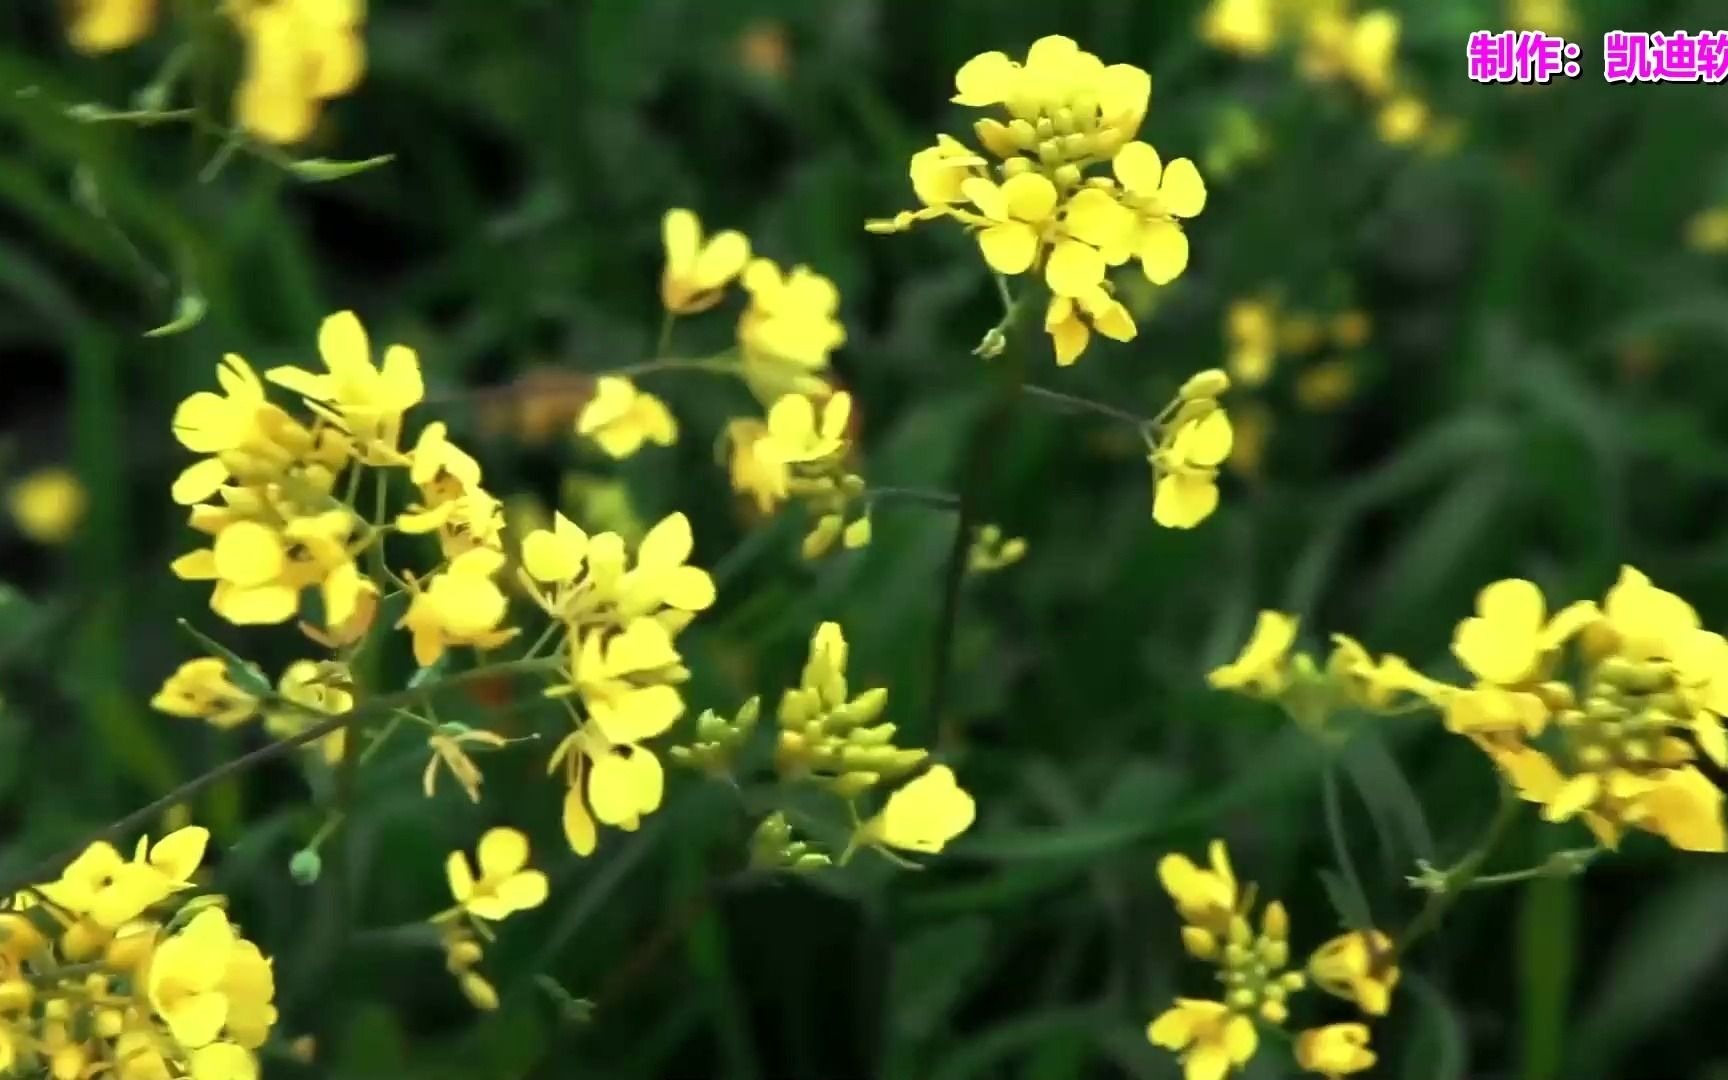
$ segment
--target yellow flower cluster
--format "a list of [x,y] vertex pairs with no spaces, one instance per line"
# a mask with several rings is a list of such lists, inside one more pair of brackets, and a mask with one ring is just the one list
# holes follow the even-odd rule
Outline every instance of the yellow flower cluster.
[[[1236,299],[1226,309],[1223,328],[1229,372],[1236,383],[1249,389],[1265,384],[1272,375],[1275,362],[1282,357],[1305,357],[1328,351],[1347,353],[1364,347],[1372,332],[1368,315],[1352,308],[1327,316],[1303,310],[1288,309],[1271,294]],[[1296,389],[1298,401],[1317,410],[1335,404],[1349,393],[1350,368],[1341,361],[1333,360],[1304,371]]]
[[759,512],[766,513],[793,499],[804,505],[813,523],[801,546],[803,556],[814,560],[832,550],[837,539],[847,550],[866,546],[872,533],[867,507],[861,498],[866,488],[862,478],[849,470],[847,459],[853,448],[850,430],[852,402],[850,394],[836,391],[823,401],[796,392],[783,395],[769,409],[765,422],[748,417],[731,420],[724,433],[729,450],[729,470],[734,490],[751,498]]
[[[1202,211],[1207,192],[1197,169],[1187,157],[1165,162],[1150,144],[1136,140],[1150,97],[1150,75],[1131,64],[1106,65],[1067,37],[1047,36],[1033,43],[1023,64],[998,51],[975,56],[957,72],[954,102],[971,108],[1002,108],[1004,117],[979,119],[973,130],[990,159],[948,135],[912,157],[909,176],[922,208],[866,225],[874,232],[894,232],[926,220],[949,217],[973,230],[985,263],[1001,276],[1040,272],[1050,294],[1044,321],[1060,365],[1075,362],[1095,332],[1125,342],[1137,334],[1132,316],[1112,294],[1107,271],[1136,258],[1149,281],[1165,285],[1181,274],[1189,261],[1189,243],[1181,223]],[[1087,169],[1107,163],[1113,175],[1087,175]]]
[[[286,667],[275,691],[285,704],[265,709],[258,695],[233,681],[227,660],[216,657],[204,657],[182,663],[151,699],[152,707],[170,715],[203,720],[221,730],[230,730],[263,712],[266,729],[277,738],[292,736],[311,726],[318,716],[338,715],[350,711],[354,705],[353,680],[347,665],[336,661],[298,660]],[[317,740],[327,761],[334,762],[343,755],[343,732],[336,732]]]
[[552,529],[535,530],[523,540],[521,579],[533,598],[557,624],[565,659],[560,684],[548,692],[581,705],[571,709],[576,724],[551,755],[550,772],[563,768],[567,784],[562,820],[571,848],[580,854],[590,854],[598,842],[596,821],[628,830],[637,829],[641,817],[659,808],[664,784],[663,768],[647,741],[665,734],[685,711],[678,686],[689,677],[676,647],[676,635],[715,601],[715,585],[707,572],[688,563],[694,543],[687,517],[675,513],[655,525],[643,539],[632,560],[625,540],[615,533],[588,534],[559,513]]
[[1382,8],[1353,12],[1350,0],[1213,0],[1201,16],[1200,37],[1215,48],[1249,58],[1265,58],[1286,41],[1296,45],[1299,71],[1306,77],[1319,82],[1342,82],[1350,85],[1377,109],[1377,130],[1387,143],[1410,144],[1436,131],[1427,103],[1403,84],[1398,67],[1398,45],[1402,26],[1396,12]]
[[169,834],[153,845],[141,837],[130,861],[105,841],[92,844],[53,881],[14,895],[0,913],[0,1073],[73,1078],[112,1075],[122,1080],[187,1077],[191,1080],[254,1080],[260,1074],[256,1055],[277,1020],[272,962],[228,920],[220,895],[196,895],[191,881],[203,859],[209,834],[195,825]]
[[1263,611],[1241,657],[1209,674],[1212,686],[1278,701],[1303,725],[1320,731],[1333,711],[1346,706],[1389,712],[1420,704],[1440,710],[1448,730],[1468,738],[1490,758],[1513,789],[1553,823],[1579,817],[1605,847],[1614,847],[1628,827],[1657,834],[1679,849],[1728,851],[1722,812],[1723,793],[1696,764],[1700,755],[1719,767],[1728,762],[1728,638],[1703,628],[1695,609],[1633,568],[1625,566],[1602,602],[1578,601],[1551,615],[1539,587],[1521,578],[1498,581],[1480,591],[1475,614],[1458,623],[1452,651],[1473,681],[1455,686],[1421,675],[1397,655],[1374,660],[1355,640],[1335,634],[1336,647],[1323,672],[1306,654],[1291,654],[1296,628],[1293,616]]
[[478,841],[477,868],[463,851],[451,852],[446,861],[446,878],[455,905],[430,919],[445,953],[446,966],[473,1007],[485,1011],[497,1010],[499,1000],[495,987],[476,969],[484,954],[483,942],[491,942],[493,934],[488,924],[499,922],[516,913],[541,906],[549,895],[549,881],[543,872],[528,868],[530,849],[526,836],[514,828],[500,827],[488,830]]
[[[314,131],[323,102],[352,93],[364,74],[365,52],[360,32],[364,16],[364,0],[225,0],[221,7],[239,33],[244,47],[243,75],[235,91],[234,112],[238,125],[255,137],[278,145],[305,141]],[[131,46],[150,33],[156,17],[156,0],[76,0],[70,5],[68,36],[75,48],[87,53],[107,52]]]
[[[1252,921],[1255,889],[1239,887],[1223,841],[1211,842],[1208,866],[1202,869],[1181,853],[1168,855],[1159,862],[1158,873],[1184,924],[1180,935],[1189,955],[1215,965],[1221,998],[1180,998],[1147,1026],[1148,1041],[1178,1053],[1187,1080],[1220,1080],[1252,1059],[1259,1046],[1258,1023],[1281,1029],[1290,1018],[1289,1000],[1310,984],[1349,1001],[1370,1017],[1384,1016],[1399,975],[1387,937],[1377,931],[1351,931],[1322,944],[1311,956],[1305,972],[1290,969],[1289,917],[1282,903],[1274,899],[1263,907],[1257,932]],[[1299,1032],[1293,1040],[1298,1064],[1306,1070],[1336,1078],[1371,1068],[1376,1062],[1366,1025],[1353,1022],[1328,1025]]]

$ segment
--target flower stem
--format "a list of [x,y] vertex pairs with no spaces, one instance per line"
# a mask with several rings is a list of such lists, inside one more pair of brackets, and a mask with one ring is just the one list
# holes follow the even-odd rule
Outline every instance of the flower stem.
[[1038,307],[1024,295],[1017,300],[1004,294],[1006,314],[1002,328],[1010,355],[1005,363],[989,367],[995,384],[989,405],[972,431],[960,487],[953,538],[944,567],[943,586],[933,649],[933,672],[927,723],[940,752],[953,749],[960,736],[959,723],[944,720],[952,676],[952,660],[961,596],[978,509],[992,456],[1001,444],[1012,420],[1015,402],[1025,385],[1028,323],[1026,313]]
[[427,694],[479,679],[537,673],[550,670],[560,661],[550,658],[509,661],[478,667],[414,688],[368,699],[349,712],[331,716],[285,698],[271,697],[270,707],[296,710],[320,718],[305,729],[230,760],[186,782],[157,799],[84,836],[76,844],[29,867],[0,879],[0,897],[7,896],[33,883],[49,880],[89,845],[102,840],[113,841],[151,823],[171,807],[190,800],[214,784],[267,763],[357,722],[411,704]]
[[1384,959],[1389,964],[1406,953],[1410,947],[1436,929],[1445,914],[1462,894],[1484,878],[1479,872],[1517,816],[1520,805],[1517,795],[1507,786],[1502,784],[1499,803],[1494,815],[1474,847],[1449,869],[1437,873],[1426,903],[1398,937]]
[[887,487],[877,487],[866,490],[862,498],[872,503],[879,501],[897,501],[920,504],[934,508],[955,511],[960,507],[960,497],[951,493],[931,490]]
[[626,377],[669,371],[700,371],[726,375],[740,375],[742,370],[741,366],[729,351],[715,356],[703,357],[663,357],[607,370],[599,374]]
[[1095,400],[1070,394],[1034,384],[1027,383],[1021,386],[1021,393],[1068,410],[1088,411],[1104,417],[1143,429],[1153,423],[1150,419]]

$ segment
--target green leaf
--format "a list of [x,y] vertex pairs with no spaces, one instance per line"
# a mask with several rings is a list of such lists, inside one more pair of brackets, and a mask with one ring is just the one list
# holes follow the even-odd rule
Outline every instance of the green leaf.
[[1469,1048],[1465,1029],[1453,1005],[1431,981],[1419,974],[1408,974],[1406,998],[1416,1005],[1417,1025],[1407,1044],[1402,1075],[1406,1080],[1462,1080],[1469,1065]]
[[287,167],[293,176],[305,182],[320,183],[343,179],[387,165],[396,159],[394,154],[384,154],[361,160],[338,160],[319,158],[293,160]]
[[193,287],[188,286],[177,299],[172,316],[168,322],[144,332],[143,336],[147,338],[162,338],[182,333],[197,325],[204,319],[209,307],[207,299]]

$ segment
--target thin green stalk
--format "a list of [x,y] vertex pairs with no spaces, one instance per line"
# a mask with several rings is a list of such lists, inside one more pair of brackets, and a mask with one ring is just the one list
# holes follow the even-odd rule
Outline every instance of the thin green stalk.
[[958,510],[960,505],[960,497],[952,493],[930,490],[888,487],[874,487],[866,490],[862,498],[873,504],[879,501],[895,501],[911,503],[947,510]]
[[1383,961],[1388,965],[1407,953],[1410,947],[1435,930],[1444,916],[1462,894],[1481,877],[1480,871],[1518,815],[1520,804],[1518,797],[1509,787],[1502,785],[1499,803],[1493,817],[1474,847],[1452,867],[1438,874],[1426,903],[1398,937]]
[[990,459],[1003,442],[1013,416],[1015,402],[1024,387],[1029,331],[1027,314],[1040,306],[1023,297],[1016,301],[1004,293],[1005,315],[1001,327],[1008,355],[1003,363],[989,365],[996,382],[990,403],[972,431],[963,473],[953,537],[944,567],[942,592],[933,651],[933,672],[927,724],[940,751],[951,750],[961,735],[958,723],[944,723],[952,677],[952,660],[962,589],[981,496],[988,477]]
[[0,880],[0,896],[7,896],[36,882],[52,880],[59,870],[98,840],[114,841],[148,825],[173,806],[191,799],[218,782],[264,764],[360,721],[412,704],[423,696],[479,679],[505,677],[553,670],[559,661],[545,658],[502,662],[461,672],[419,687],[370,698],[348,713],[329,715],[277,695],[265,700],[268,707],[295,710],[320,719],[305,729],[230,760],[182,784],[157,799],[88,834],[64,850]]
[[1139,428],[1145,428],[1152,423],[1151,418],[1144,417],[1095,400],[1028,383],[1021,386],[1021,392],[1027,396],[1044,401],[1068,410],[1086,411]]

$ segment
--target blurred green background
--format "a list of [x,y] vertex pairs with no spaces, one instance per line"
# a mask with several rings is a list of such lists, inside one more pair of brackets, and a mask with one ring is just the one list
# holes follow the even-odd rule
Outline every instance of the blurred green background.
[[[644,359],[654,347],[661,212],[683,205],[837,281],[850,338],[834,366],[860,403],[864,471],[874,486],[951,488],[988,381],[969,352],[998,314],[989,278],[958,228],[869,237],[861,223],[911,204],[905,160],[939,131],[967,135],[950,80],[970,55],[1058,32],[1155,80],[1143,139],[1201,162],[1211,189],[1188,273],[1165,291],[1131,290],[1142,332],[1131,345],[1096,344],[1074,369],[1033,366],[1042,384],[1152,414],[1187,374],[1223,363],[1225,306],[1271,288],[1305,310],[1363,309],[1374,327],[1337,401],[1316,402],[1297,359],[1227,405],[1271,418],[1258,467],[1231,474],[1219,514],[1191,533],[1153,527],[1145,453],[1131,431],[1025,404],[991,461],[984,516],[1030,542],[1027,561],[968,587],[957,640],[950,759],[979,802],[979,824],[928,871],[893,874],[871,857],[833,878],[764,883],[735,877],[751,820],[730,790],[680,773],[661,812],[581,861],[563,847],[541,745],[488,755],[484,802],[419,794],[417,748],[371,772],[356,820],[341,835],[351,873],[296,887],[286,862],[320,820],[298,764],[277,764],[213,791],[192,809],[217,832],[216,882],[278,966],[283,1037],[316,1036],[316,1064],[270,1061],[281,1077],[1104,1078],[1178,1075],[1142,1029],[1175,993],[1210,993],[1205,970],[1184,960],[1156,859],[1228,836],[1239,873],[1290,904],[1299,949],[1338,929],[1319,872],[1338,868],[1321,797],[1331,782],[1373,916],[1394,927],[1415,911],[1414,860],[1456,858],[1490,813],[1495,782],[1480,755],[1425,716],[1386,721],[1331,757],[1268,709],[1206,690],[1203,672],[1232,655],[1262,606],[1299,612],[1311,645],[1340,630],[1445,675],[1452,627],[1488,580],[1526,575],[1563,600],[1599,595],[1626,561],[1693,601],[1714,628],[1728,609],[1728,292],[1719,258],[1686,245],[1687,221],[1728,198],[1724,87],[1603,84],[1600,32],[1710,27],[1719,4],[1577,4],[1585,74],[1544,87],[1477,85],[1464,76],[1465,35],[1507,23],[1498,3],[1401,3],[1405,76],[1462,135],[1449,154],[1386,146],[1348,92],[1301,81],[1286,57],[1245,63],[1203,45],[1195,3],[590,0],[373,2],[366,82],[330,107],[307,156],[397,155],[387,168],[316,186],[243,156],[200,183],[215,144],[184,129],[78,124],[66,103],[123,104],[166,54],[167,34],[100,60],[67,49],[52,4],[37,0],[0,11],[0,477],[68,463],[89,492],[88,515],[65,547],[0,534],[0,870],[11,871],[264,738],[255,726],[230,736],[149,712],[148,695],[197,646],[173,626],[185,616],[272,672],[308,650],[289,633],[219,629],[202,589],[166,573],[192,539],[166,488],[186,458],[167,430],[173,407],[231,350],[261,365],[308,360],[320,318],[352,307],[374,335],[420,349],[434,415],[477,446],[491,488],[591,516],[571,484],[623,479],[642,518],[686,510],[722,599],[687,635],[692,710],[779,695],[820,620],[847,627],[855,686],[885,685],[909,744],[934,743],[925,710],[949,517],[911,504],[882,507],[871,547],[809,567],[796,558],[797,522],[754,523],[733,504],[711,440],[749,397],[701,375],[644,379],[678,411],[685,438],[617,466],[563,435],[531,440],[492,389],[534,370],[591,371]],[[1728,1077],[1728,867],[1637,838],[1581,878],[1469,896],[1415,959],[1376,1040],[1382,1077]],[[506,1007],[476,1017],[430,951],[343,933],[420,919],[444,904],[441,858],[497,822],[530,829],[554,899],[507,924],[490,958]],[[1525,827],[1504,866],[1581,842],[1569,827]],[[206,317],[182,334],[146,339],[189,290],[208,300]],[[544,973],[596,1009],[576,1023],[535,982]],[[725,344],[729,322],[680,327],[680,352]],[[508,731],[529,715],[496,696],[468,708]],[[1344,1019],[1344,1008],[1309,994],[1297,1020]],[[1292,1070],[1274,1045],[1247,1075]]]

